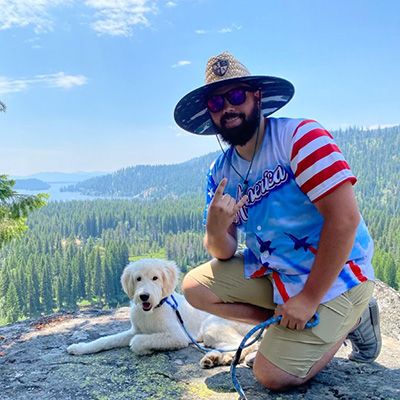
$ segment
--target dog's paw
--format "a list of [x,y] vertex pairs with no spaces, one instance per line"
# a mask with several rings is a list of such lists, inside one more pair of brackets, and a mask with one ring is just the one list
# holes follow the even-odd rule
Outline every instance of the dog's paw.
[[200,367],[204,369],[207,369],[212,368],[221,364],[221,359],[222,353],[216,350],[206,353],[206,354],[200,361]]
[[83,343],[76,343],[78,344],[73,344],[68,347],[67,350],[68,353],[74,355],[78,355],[85,354],[85,349],[86,345]]
[[155,351],[150,347],[149,346],[149,338],[144,335],[135,335],[131,340],[129,344],[131,351],[139,355],[146,355],[151,354]]

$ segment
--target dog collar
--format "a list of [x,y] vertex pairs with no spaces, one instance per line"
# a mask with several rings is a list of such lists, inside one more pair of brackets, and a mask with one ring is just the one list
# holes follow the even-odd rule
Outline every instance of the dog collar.
[[167,301],[168,297],[168,296],[164,298],[163,298],[158,305],[153,308],[158,308],[160,307]]

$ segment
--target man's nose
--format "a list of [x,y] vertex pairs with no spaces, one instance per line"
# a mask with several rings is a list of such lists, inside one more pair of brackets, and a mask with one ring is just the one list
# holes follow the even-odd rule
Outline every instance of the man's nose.
[[228,98],[224,98],[223,109],[221,110],[225,113],[229,113],[235,110],[234,106],[226,99]]

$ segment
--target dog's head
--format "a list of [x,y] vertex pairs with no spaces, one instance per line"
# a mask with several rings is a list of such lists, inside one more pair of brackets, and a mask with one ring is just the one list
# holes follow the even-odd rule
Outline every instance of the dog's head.
[[124,269],[121,279],[122,286],[125,292],[128,296],[136,305],[141,306],[144,311],[150,311],[159,304],[162,299],[172,294],[178,282],[178,268],[174,262],[158,259],[143,259],[129,264]]

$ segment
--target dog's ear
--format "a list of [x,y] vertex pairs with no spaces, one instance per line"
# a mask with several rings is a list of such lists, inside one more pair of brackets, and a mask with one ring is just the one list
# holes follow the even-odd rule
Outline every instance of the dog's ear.
[[133,263],[129,263],[125,268],[122,274],[121,279],[121,283],[124,291],[128,296],[131,300],[133,298],[135,289],[135,282],[132,275],[132,271]]
[[174,291],[178,283],[178,274],[179,272],[176,263],[171,261],[165,261],[165,263],[163,266],[162,272],[163,278],[163,286],[162,288],[163,292],[163,296],[166,297],[172,294]]

